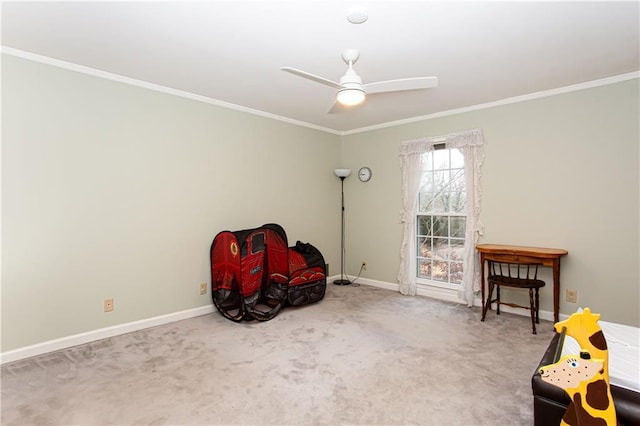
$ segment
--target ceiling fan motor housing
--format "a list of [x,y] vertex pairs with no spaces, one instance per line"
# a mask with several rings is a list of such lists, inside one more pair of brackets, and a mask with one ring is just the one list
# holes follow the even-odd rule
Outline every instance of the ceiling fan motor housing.
[[359,51],[356,49],[345,49],[342,53],[342,57],[345,63],[349,64],[351,63],[352,64],[356,62],[359,58]]
[[340,85],[344,88],[362,88],[362,79],[351,69],[340,78]]
[[362,86],[362,80],[355,72],[352,67],[352,63],[350,61],[349,67],[345,74],[341,77],[340,81],[341,89],[336,93],[336,98],[339,103],[349,106],[356,105],[364,101],[365,97],[365,92]]

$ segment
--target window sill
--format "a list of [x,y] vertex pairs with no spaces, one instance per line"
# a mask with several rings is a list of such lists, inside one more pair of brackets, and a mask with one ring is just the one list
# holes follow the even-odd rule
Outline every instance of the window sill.
[[461,284],[453,284],[430,280],[418,278],[416,280],[416,284],[421,287],[427,288],[446,289],[454,291],[458,291],[461,287]]

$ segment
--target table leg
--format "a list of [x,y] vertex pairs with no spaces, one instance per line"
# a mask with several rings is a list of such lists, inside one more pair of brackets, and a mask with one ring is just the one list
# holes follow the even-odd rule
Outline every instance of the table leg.
[[481,277],[481,295],[482,311],[484,314],[485,308],[485,274],[484,269],[485,261],[485,257],[484,252],[480,254]]
[[560,283],[559,279],[560,275],[560,259],[558,258],[553,260],[553,266],[554,296],[554,321],[556,324],[559,320],[559,311],[560,289]]

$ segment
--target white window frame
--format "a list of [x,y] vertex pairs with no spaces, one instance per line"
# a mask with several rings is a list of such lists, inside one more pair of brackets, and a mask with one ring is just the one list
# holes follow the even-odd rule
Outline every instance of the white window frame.
[[[461,236],[452,237],[450,223],[451,217],[464,217],[466,226],[466,198],[467,188],[463,178],[463,190],[452,191],[452,172],[461,171],[464,176],[464,156],[459,149],[451,147],[441,146],[433,150],[423,153],[423,174],[417,200],[416,213],[416,283],[454,290],[458,290],[462,283],[462,271],[459,282],[451,282],[451,263],[457,263],[463,268],[463,250],[465,239],[464,227]],[[460,257],[458,263],[449,258],[442,259],[447,265],[448,271],[447,276],[448,282],[420,276],[421,260],[425,259],[438,260],[436,254],[430,258],[421,257],[421,246],[420,242],[422,238],[430,238],[432,242],[437,236],[420,234],[421,217],[432,217],[439,216],[447,218],[447,238],[451,244],[451,239],[462,243],[458,250]],[[462,193],[464,197],[464,204],[458,207],[457,211],[452,206],[450,202],[452,194],[458,192]],[[441,206],[434,207],[434,202],[437,202],[438,195],[443,196],[449,202],[446,210]],[[434,195],[426,209],[421,207],[423,196]],[[433,191],[438,188],[437,182],[437,174],[444,174],[441,184],[445,191]],[[442,163],[436,163],[445,151],[447,155]],[[454,155],[453,150],[456,150],[458,155]],[[431,232],[434,229],[432,222]]]
[[[417,295],[417,286],[424,287],[417,279],[417,200],[423,169],[421,155],[438,147],[442,144],[447,148],[458,148],[464,155],[465,184],[467,196],[467,217],[465,233],[463,283],[457,290],[457,298],[469,306],[473,306],[474,296],[480,289],[479,258],[474,247],[483,228],[479,218],[481,188],[480,184],[481,166],[484,159],[484,142],[481,129],[467,131],[436,137],[424,138],[402,142],[400,149],[402,180],[402,208],[399,221],[403,224],[403,238],[400,250],[400,266],[398,274],[398,288],[401,293],[407,295]],[[443,283],[425,279],[432,288],[443,287]]]

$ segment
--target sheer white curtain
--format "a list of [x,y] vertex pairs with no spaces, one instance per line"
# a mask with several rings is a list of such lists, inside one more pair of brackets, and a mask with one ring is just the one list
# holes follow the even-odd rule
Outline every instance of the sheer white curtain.
[[463,258],[463,280],[458,295],[469,306],[473,306],[474,294],[480,290],[480,275],[479,258],[475,248],[479,235],[482,235],[483,226],[479,218],[481,189],[480,180],[482,163],[484,159],[484,141],[481,129],[467,131],[440,136],[416,139],[402,142],[400,149],[400,155],[402,178],[403,207],[400,221],[405,225],[400,255],[401,261],[398,277],[400,293],[407,295],[416,295],[417,254],[416,249],[416,218],[417,198],[423,171],[422,154],[433,150],[435,145],[444,143],[446,148],[457,148],[463,153],[465,166],[465,182],[467,194],[467,214],[464,253]]
[[405,295],[416,295],[416,289],[417,251],[416,244],[416,210],[418,194],[422,176],[422,152],[412,150],[408,145],[405,149],[404,142],[400,153],[402,176],[402,186],[403,206],[400,217],[400,222],[404,224],[403,239],[400,252],[401,264],[398,276],[399,286],[399,291]]

